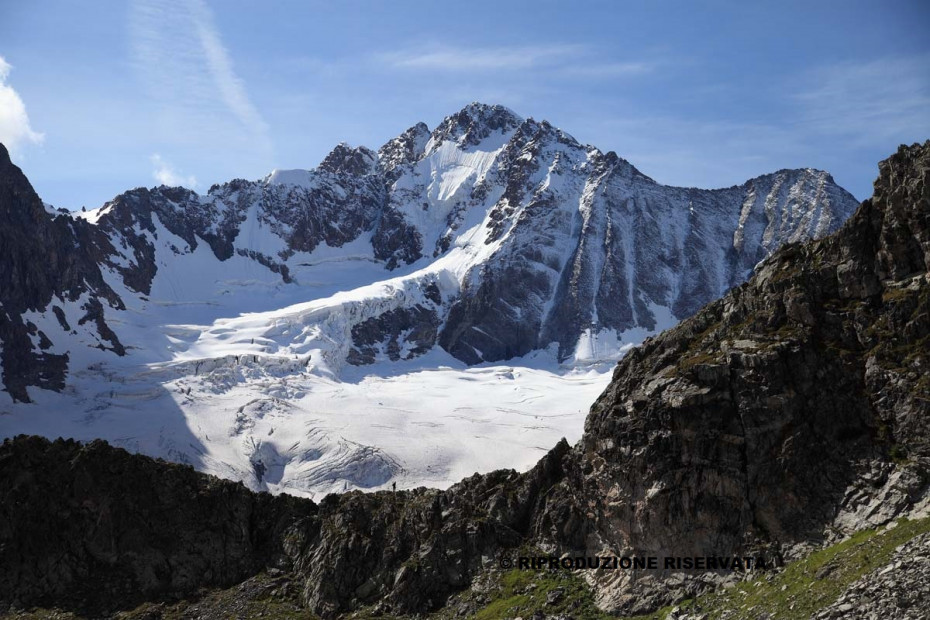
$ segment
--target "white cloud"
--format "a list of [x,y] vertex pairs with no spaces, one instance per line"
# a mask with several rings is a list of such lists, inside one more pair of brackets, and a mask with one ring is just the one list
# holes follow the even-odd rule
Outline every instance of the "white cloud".
[[168,162],[157,153],[152,155],[150,159],[154,169],[152,174],[154,179],[162,185],[173,186],[183,186],[191,189],[197,187],[197,181],[194,175],[185,176],[179,172]]
[[582,48],[572,45],[556,45],[552,46],[520,46],[476,48],[468,47],[436,46],[424,49],[386,53],[378,56],[379,60],[392,67],[403,69],[421,69],[455,71],[468,71],[525,69],[558,59],[567,55],[575,56]]
[[[236,139],[240,133],[252,148],[266,158],[271,158],[272,148],[268,125],[249,97],[244,81],[236,73],[229,53],[223,43],[210,10],[202,0],[135,0],[130,22],[134,55],[141,75],[154,99],[161,105],[164,116],[179,133],[211,139]],[[236,127],[231,131],[230,122]]]
[[24,103],[18,93],[6,82],[13,67],[0,55],[0,142],[6,146],[10,152],[16,154],[27,144],[40,144],[44,138],[44,134],[36,132],[31,127]]
[[655,63],[645,62],[615,62],[611,63],[599,63],[587,64],[577,63],[572,66],[563,67],[562,70],[566,77],[601,78],[616,78],[630,76],[640,75],[652,72],[655,68]]
[[268,126],[248,97],[244,83],[236,74],[227,50],[222,43],[209,10],[203,2],[199,0],[190,4],[194,17],[193,21],[211,74],[223,101],[244,126],[250,127],[256,134],[267,136]]
[[651,72],[655,67],[654,63],[632,61],[628,62],[604,62],[602,55],[587,46],[574,44],[557,44],[553,45],[470,47],[460,47],[445,45],[435,45],[379,54],[375,56],[376,62],[394,70],[410,70],[456,72],[494,72],[542,70],[561,76],[585,78],[597,78],[629,76]]

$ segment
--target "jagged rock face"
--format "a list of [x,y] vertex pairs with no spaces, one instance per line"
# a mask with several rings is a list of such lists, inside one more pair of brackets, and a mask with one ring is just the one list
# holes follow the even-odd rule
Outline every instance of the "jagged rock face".
[[436,145],[446,141],[452,140],[463,146],[478,146],[487,138],[496,133],[506,134],[518,128],[522,120],[511,111],[503,106],[490,106],[479,104],[472,104],[457,113],[445,119],[432,134],[431,138]]
[[[378,221],[384,199],[384,188],[379,176],[370,174],[374,155],[364,148],[351,152],[341,144],[328,156],[315,174],[309,173],[303,183],[283,182],[274,174],[261,183],[238,180],[213,188],[203,197],[183,188],[136,189],[121,195],[103,207],[97,222],[100,229],[119,241],[120,252],[111,259],[112,267],[119,272],[128,288],[148,295],[158,270],[154,242],[159,236],[154,217],[168,232],[184,241],[187,247],[173,247],[174,254],[191,253],[197,250],[199,239],[207,242],[218,261],[225,261],[239,251],[279,274],[288,272],[286,260],[296,252],[310,253],[323,243],[336,248],[354,240]],[[267,226],[280,241],[281,249],[272,257],[238,240],[251,216],[256,226]]]
[[317,170],[338,174],[344,174],[356,176],[365,176],[376,172],[378,163],[376,154],[369,149],[362,147],[354,149],[345,143],[341,143],[331,151],[319,166]]
[[[822,539],[826,523],[850,529],[874,525],[904,512],[926,495],[930,476],[930,386],[924,377],[930,358],[930,263],[928,253],[930,142],[902,150],[881,165],[875,193],[837,235],[812,243],[788,246],[762,265],[752,279],[679,326],[647,342],[620,362],[612,383],[591,409],[569,483],[551,495],[555,518],[544,518],[539,532],[566,547],[652,555],[725,553],[774,545],[773,553],[787,552],[793,543]],[[625,612],[640,610],[643,594],[629,587],[603,591],[604,605]]]
[[426,124],[421,122],[405,131],[401,135],[382,146],[378,152],[378,160],[387,177],[390,182],[395,182],[403,171],[402,165],[414,163],[422,157],[431,132]]
[[[103,279],[97,261],[110,250],[107,239],[96,230],[82,222],[74,222],[66,215],[50,215],[21,170],[11,162],[7,150],[0,144],[0,247],[0,342],[2,346],[2,381],[14,400],[29,401],[26,385],[58,390],[64,387],[68,355],[48,352],[51,343],[45,334],[22,316],[22,312],[48,307],[55,296],[78,304],[94,322],[101,307],[99,299],[116,308],[122,307],[122,302]],[[101,343],[107,340],[118,355],[124,352],[115,334],[104,329],[98,333]],[[91,299],[82,299],[87,293]]]
[[[276,171],[261,181],[234,180],[200,195],[182,188],[135,189],[120,195],[90,216],[56,217],[46,214],[34,193],[4,225],[10,237],[42,239],[50,243],[5,243],[4,266],[23,265],[54,277],[30,275],[29,282],[45,292],[25,306],[11,299],[11,317],[27,307],[46,312],[52,295],[73,300],[85,287],[90,296],[104,295],[108,315],[120,306],[110,286],[136,297],[123,303],[219,304],[227,292],[219,279],[204,286],[174,286],[191,257],[197,257],[196,269],[222,270],[226,262],[260,275],[251,279],[264,288],[314,286],[312,266],[322,261],[369,261],[384,266],[383,280],[428,272],[433,275],[409,286],[423,286],[437,278],[445,282],[440,306],[421,313],[421,299],[410,296],[410,307],[394,307],[381,298],[367,300],[351,332],[358,335],[335,364],[367,364],[374,357],[348,353],[395,337],[399,316],[417,317],[417,355],[437,344],[467,364],[508,359],[557,343],[560,361],[573,357],[582,336],[605,332],[618,339],[629,329],[653,330],[689,315],[747,277],[753,265],[783,243],[823,235],[837,228],[857,203],[823,171],[785,170],[721,191],[660,186],[613,153],[604,154],[545,122],[523,119],[504,107],[475,104],[445,119],[433,132],[420,122],[377,150],[339,144],[315,170]],[[17,359],[5,366],[5,385],[24,399],[26,384],[61,389],[67,359],[43,354],[23,333],[8,326],[3,355]],[[100,346],[116,351],[141,349],[120,328],[127,320],[109,321],[113,340],[100,335]],[[62,351],[81,346],[65,334],[47,338]],[[10,187],[29,184],[7,164],[3,169]],[[19,295],[13,280],[25,278],[22,267],[10,277],[12,295]]]
[[107,260],[107,264],[119,274],[127,287],[144,295],[150,294],[153,280],[158,270],[154,246],[150,239],[158,237],[156,223],[160,223],[165,229],[187,244],[185,248],[172,247],[176,254],[197,249],[200,240],[206,241],[219,260],[229,259],[233,252],[232,242],[238,220],[234,211],[218,209],[215,204],[201,202],[197,194],[187,189],[162,187],[151,190],[140,188],[122,194],[103,207],[96,227],[111,239],[116,250]]
[[318,186],[308,189],[284,185],[275,185],[264,188],[262,199],[264,210],[262,218],[280,238],[286,241],[287,248],[278,254],[283,260],[296,252],[311,252],[323,243],[336,248],[356,239],[363,233],[371,229],[379,219],[384,201],[384,190],[380,177],[340,171],[327,175],[320,173],[321,181]]
[[437,307],[442,301],[438,287],[427,285],[425,289],[427,303],[388,311],[359,323],[352,328],[352,341],[355,346],[348,353],[348,362],[357,365],[372,363],[376,360],[379,350],[383,350],[391,361],[416,357],[425,353],[434,346],[441,321],[437,312]]

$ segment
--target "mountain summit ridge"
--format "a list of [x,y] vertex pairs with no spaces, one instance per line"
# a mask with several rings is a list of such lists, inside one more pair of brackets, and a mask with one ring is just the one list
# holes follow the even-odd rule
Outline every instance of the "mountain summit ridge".
[[[159,272],[173,263],[182,264],[205,242],[218,263],[244,261],[266,288],[294,289],[317,275],[301,273],[324,249],[328,259],[362,254],[386,268],[385,278],[425,273],[413,287],[457,279],[442,290],[434,309],[420,304],[394,310],[427,318],[407,348],[425,352],[437,344],[465,363],[505,360],[557,343],[560,360],[577,356],[579,341],[603,330],[622,341],[622,333],[635,327],[654,331],[659,323],[678,320],[747,277],[753,265],[783,242],[822,235],[836,228],[858,204],[823,172],[810,169],[778,171],[720,191],[661,186],[618,156],[582,144],[548,123],[525,119],[503,106],[473,102],[432,129],[420,122],[377,150],[338,144],[314,170],[276,170],[260,181],[236,180],[212,187],[204,196],[178,187],[137,188],[121,194],[99,209],[71,215],[67,227],[93,238],[93,260],[102,268],[98,289],[105,294],[101,322],[126,305],[146,313],[145,299],[153,295],[169,303],[222,303],[230,287],[220,280],[158,292]],[[385,349],[410,324],[330,356],[336,372],[350,354],[355,363],[395,357]],[[80,345],[114,349],[100,331],[79,331]],[[47,314],[51,298],[65,292],[50,283],[42,295],[45,305],[30,308]],[[61,334],[43,334],[53,343],[75,335]],[[23,388],[15,387],[16,399],[28,398]]]

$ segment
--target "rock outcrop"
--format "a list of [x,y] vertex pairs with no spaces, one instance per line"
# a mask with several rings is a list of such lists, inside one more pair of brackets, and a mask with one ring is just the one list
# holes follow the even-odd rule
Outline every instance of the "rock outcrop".
[[192,468],[135,456],[97,441],[83,446],[73,441],[55,441],[24,437],[5,442],[0,450],[0,471],[4,480],[0,498],[0,600],[9,606],[42,604],[57,605],[92,615],[158,597],[191,595],[203,586],[226,586],[240,582],[267,567],[283,562],[285,525],[316,513],[316,505],[283,495],[253,494],[242,485],[198,474]]
[[[116,310],[123,307],[121,300],[104,280],[98,261],[113,250],[106,236],[83,221],[75,221],[66,214],[50,214],[21,170],[12,163],[5,147],[0,143],[0,281],[0,359],[3,385],[15,400],[29,401],[27,386],[58,390],[62,389],[69,358],[67,354],[49,352],[52,342],[37,326],[22,316],[24,312],[50,307],[55,296],[60,305],[65,300],[74,303],[85,314],[81,322],[93,321],[99,345],[122,355],[124,350],[117,337],[102,321],[103,303]],[[56,315],[62,312],[61,306],[55,305]]]
[[[930,218],[930,143],[904,148],[881,164],[875,192],[837,234],[819,241],[785,247],[757,269],[751,280],[703,309],[691,319],[645,343],[620,361],[611,384],[591,409],[569,482],[548,495],[559,519],[544,519],[541,533],[569,548],[601,549],[619,553],[699,555],[766,550],[775,557],[792,558],[798,544],[821,542],[869,525],[877,525],[926,502],[930,469],[927,441],[930,421],[930,385],[925,378],[930,356],[930,252],[927,235]],[[637,610],[636,583],[601,589],[602,601],[608,609]]]

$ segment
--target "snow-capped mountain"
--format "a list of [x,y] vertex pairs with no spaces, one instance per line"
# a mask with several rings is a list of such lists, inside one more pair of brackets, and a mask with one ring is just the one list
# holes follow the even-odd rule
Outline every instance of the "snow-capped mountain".
[[[7,416],[0,416],[0,436],[20,431],[101,435],[134,449],[192,463],[210,472],[245,479],[255,486],[304,492],[383,484],[406,471],[405,482],[440,484],[480,468],[530,464],[538,454],[506,449],[514,439],[493,434],[508,414],[507,429],[531,430],[530,418],[579,409],[571,421],[550,422],[517,446],[548,446],[561,435],[580,436],[583,405],[607,382],[603,375],[544,373],[542,358],[569,368],[616,358],[646,336],[678,322],[748,277],[754,265],[780,245],[833,232],[858,204],[822,170],[780,170],[719,191],[659,185],[613,152],[603,153],[547,123],[521,118],[506,108],[475,103],[447,118],[432,132],[420,122],[376,151],[339,144],[315,170],[278,170],[257,181],[236,180],[212,187],[204,196],[182,188],[134,189],[85,214],[52,213],[0,149],[0,335]],[[457,426],[434,426],[450,445],[414,459],[404,442],[417,422],[390,420],[388,400],[399,398],[419,412],[480,408],[472,390],[458,390],[433,372],[441,366],[482,387],[500,415],[480,419],[493,429],[476,432]],[[308,412],[334,406],[335,391],[349,389],[350,422],[330,428]],[[500,449],[462,448],[463,436],[500,442]],[[487,365],[515,359],[522,370]],[[371,430],[376,419],[386,419],[384,432]],[[500,381],[516,383],[497,394]],[[564,391],[566,381],[584,392]]]

